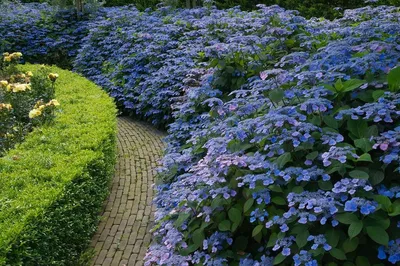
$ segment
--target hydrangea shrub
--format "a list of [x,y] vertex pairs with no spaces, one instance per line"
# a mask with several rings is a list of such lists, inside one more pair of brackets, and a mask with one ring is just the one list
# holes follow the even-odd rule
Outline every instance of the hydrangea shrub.
[[65,68],[70,68],[72,59],[76,57],[78,49],[81,45],[82,38],[87,35],[87,16],[78,20],[75,11],[71,9],[61,9],[46,3],[36,3],[22,4],[18,2],[9,2],[0,3],[1,16],[0,14],[0,53],[11,51],[21,51],[24,55],[24,59],[32,63],[39,63],[56,64]]
[[[333,21],[311,20],[288,20],[285,13],[264,24],[263,32],[241,37],[239,43],[245,39],[255,39],[266,33],[277,42],[257,43],[258,50],[244,41],[239,50],[231,49],[228,43],[220,43],[213,53],[226,49],[226,53],[213,54],[207,67],[194,69],[187,75],[185,95],[175,100],[174,111],[175,122],[170,125],[169,144],[162,173],[163,181],[158,187],[155,241],[146,255],[147,265],[379,265],[396,264],[400,259],[398,219],[400,207],[398,151],[399,113],[399,62],[400,54],[399,23],[400,14],[397,8],[383,6],[346,11],[344,18]],[[282,34],[281,40],[274,33]]]
[[[251,47],[259,51],[258,42],[262,43],[277,42],[279,38],[268,36],[274,29],[257,36],[258,32],[263,33],[265,21],[274,20],[279,16],[287,20],[294,18],[298,20],[290,23],[300,23],[306,20],[293,11],[286,11],[276,6],[270,9],[262,9],[252,12],[244,12],[237,8],[226,10],[221,10],[205,8],[184,10],[175,10],[167,7],[161,8],[155,12],[146,11],[141,13],[133,7],[112,8],[104,9],[92,23],[88,26],[91,30],[86,38],[75,62],[75,70],[82,73],[108,90],[124,110],[143,117],[155,124],[164,125],[173,121],[171,106],[172,99],[183,96],[182,90],[183,82],[191,70],[198,64],[208,64],[210,59],[224,54],[231,49],[237,50],[238,54],[245,52]],[[287,30],[282,28],[275,34],[284,39]],[[235,86],[240,88],[240,83],[244,83],[245,77],[241,77]],[[234,73],[239,78],[241,73],[239,69]],[[230,45],[226,48],[223,44]]]

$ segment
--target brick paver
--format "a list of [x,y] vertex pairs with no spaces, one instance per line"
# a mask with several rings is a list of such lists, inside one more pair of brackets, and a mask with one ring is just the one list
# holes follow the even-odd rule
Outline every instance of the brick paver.
[[103,215],[97,231],[92,240],[91,246],[95,252],[91,265],[113,265],[120,266],[143,265],[143,257],[151,238],[149,223],[154,220],[152,207],[153,191],[152,185],[155,181],[155,171],[158,162],[161,157],[164,146],[162,140],[164,134],[145,123],[123,117],[118,119],[118,160],[109,198],[105,204]]

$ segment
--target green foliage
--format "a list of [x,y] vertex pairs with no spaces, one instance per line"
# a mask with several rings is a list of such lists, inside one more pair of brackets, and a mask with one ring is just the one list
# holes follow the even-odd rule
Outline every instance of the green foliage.
[[131,4],[135,5],[137,8],[142,9],[153,7],[153,8],[158,4],[161,2],[158,0],[107,0],[105,6],[119,6]]
[[[215,0],[217,8],[228,8],[236,6],[240,6],[244,9],[255,9],[257,4],[274,5],[278,5],[287,9],[298,10],[304,17],[318,17],[333,18],[340,17],[343,10],[361,7],[367,5],[364,0],[350,0],[352,1],[342,0],[331,1],[329,0],[308,0],[304,1],[290,0]],[[133,4],[137,6],[140,9],[151,7],[155,7],[159,3],[168,1],[154,0],[106,0],[106,5],[111,6]],[[400,5],[400,0],[381,0],[373,5]],[[186,0],[179,0],[178,2],[181,7],[186,7]],[[341,8],[339,10],[335,8]]]
[[388,77],[388,81],[389,89],[396,92],[400,90],[400,67],[396,67],[389,72]]
[[[95,229],[98,219],[98,213],[108,190],[108,184],[115,160],[116,131],[115,106],[111,99],[99,88],[89,81],[73,73],[53,67],[51,71],[59,73],[60,77],[56,89],[56,97],[60,100],[61,109],[52,125],[46,125],[31,132],[23,143],[0,159],[0,221],[0,265],[77,265],[80,253],[86,248]],[[21,70],[33,70],[35,76],[40,67],[32,65],[22,66]]]
[[[226,8],[235,6],[239,5],[245,9],[254,9],[257,4],[273,5],[276,4],[287,9],[296,10],[300,11],[301,14],[306,17],[320,17],[331,18],[340,17],[343,9],[350,9],[365,6],[367,5],[364,0],[353,0],[349,1],[345,0],[338,0],[334,1],[326,0],[308,0],[304,1],[290,0],[216,0],[218,8]],[[400,0],[382,0],[374,5],[384,5],[382,4],[391,5],[400,5]],[[337,10],[336,8],[340,8],[342,10]]]
[[[215,3],[217,7],[223,9],[237,6],[241,6],[242,9],[249,10],[256,9],[258,4],[273,5],[278,5],[287,9],[298,10],[302,16],[308,17],[323,17],[331,19],[342,16],[343,10],[365,6],[367,5],[364,0],[353,0],[349,1],[345,0],[338,0],[334,1],[326,0],[308,0],[304,1],[290,0],[216,0]],[[186,7],[188,1],[184,0],[105,0],[105,6],[111,6],[134,5],[139,9],[143,10],[146,8],[155,8],[158,4],[163,3],[167,5],[176,4],[180,7]],[[63,1],[59,0],[24,0],[21,2],[45,2],[65,7],[73,4],[72,0]],[[381,0],[373,5],[391,5],[400,6],[400,0]],[[197,1],[189,0],[191,7],[194,1],[198,7],[202,5],[202,1]],[[90,0],[85,1],[85,3],[99,2],[101,1]]]

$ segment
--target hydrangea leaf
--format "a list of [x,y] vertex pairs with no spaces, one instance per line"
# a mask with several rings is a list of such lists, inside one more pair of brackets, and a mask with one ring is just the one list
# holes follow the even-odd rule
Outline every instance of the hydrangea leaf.
[[[310,120],[313,125],[320,126],[322,121],[321,122],[321,117],[316,115],[312,117],[311,120]],[[313,136],[314,138],[314,133]]]
[[382,245],[387,246],[389,241],[389,237],[387,233],[383,228],[376,226],[367,226],[366,229],[368,236],[377,243]]
[[396,67],[391,70],[388,75],[388,82],[389,88],[393,91],[398,91],[400,88],[400,67]]
[[368,127],[367,122],[363,120],[348,120],[347,124],[347,128],[355,137],[359,138],[363,138],[366,134]]
[[350,79],[352,80],[348,80],[343,83],[343,92],[347,92],[352,91],[358,88],[367,82],[357,79]]
[[231,227],[231,231],[234,232],[236,231],[240,224],[241,223],[233,223]]
[[326,238],[329,245],[333,247],[336,247],[340,239],[339,232],[338,230],[330,229],[326,232]]
[[388,211],[389,211],[392,204],[391,200],[387,197],[382,195],[376,195],[375,197],[374,195],[374,200],[380,204],[382,206],[383,210]]
[[370,154],[369,153],[365,153],[361,155],[360,156],[357,160],[357,162],[373,162]]
[[373,145],[369,139],[365,138],[361,138],[354,141],[356,147],[361,149],[364,153],[366,153],[372,150],[372,147]]
[[176,227],[180,227],[190,216],[190,213],[186,213],[186,212],[184,213],[180,213],[177,219],[174,224]]
[[305,189],[301,186],[296,186],[292,188],[291,191],[298,194],[302,193],[304,190]]
[[334,93],[338,92],[337,91],[334,86],[333,86],[329,84],[323,84],[324,87]]
[[211,204],[211,207],[215,208],[223,205],[223,201],[225,200],[220,197],[218,197],[214,199],[213,200]]
[[341,250],[337,248],[332,248],[329,253],[335,258],[339,260],[346,260],[347,258],[344,252]]
[[371,217],[366,217],[363,221],[365,227],[370,226],[374,226],[383,228],[385,230],[389,228],[390,224],[390,219],[386,218],[386,216],[381,218],[376,217],[378,216],[371,215]]
[[271,247],[274,246],[278,238],[278,237],[276,233],[272,233],[269,237],[268,239],[267,246],[267,247]]
[[370,172],[370,176],[369,180],[372,185],[376,185],[380,183],[384,180],[384,173],[381,171],[377,171],[375,170]]
[[341,79],[338,79],[335,83],[334,85],[336,92],[342,92],[344,88],[344,87],[343,83]]
[[391,217],[400,215],[400,201],[398,200],[397,200],[393,203],[392,207],[392,211],[389,213],[389,217],[390,215]]
[[359,243],[359,239],[356,237],[354,238],[349,238],[344,241],[342,247],[345,253],[349,253],[355,251],[357,248]]
[[330,116],[323,116],[323,122],[328,126],[334,129],[338,129],[338,122],[334,117]]
[[221,231],[229,231],[231,227],[231,222],[228,220],[224,220],[218,224],[218,229]]
[[258,225],[253,229],[252,233],[252,237],[254,237],[260,233],[264,227],[264,225]]
[[194,231],[192,235],[192,239],[194,244],[198,246],[201,246],[203,242],[204,238],[204,234],[203,230],[199,229],[198,229]]
[[274,197],[273,197],[271,201],[274,203],[278,205],[285,205],[287,204],[284,198],[276,196]]
[[333,185],[331,181],[325,181],[319,180],[318,183],[319,188],[321,188],[323,190],[328,191],[332,189],[333,187]]
[[306,159],[311,160],[313,160],[317,158],[319,153],[318,151],[314,151],[310,153],[308,155],[307,153]]
[[254,204],[254,200],[253,198],[249,198],[245,203],[243,209],[243,213],[244,213],[248,212],[253,205]]
[[269,97],[273,102],[278,103],[283,100],[284,94],[283,90],[279,89],[276,89],[274,90],[269,93]]
[[358,220],[351,223],[348,229],[348,234],[350,238],[354,238],[355,237],[360,233],[363,227],[363,222],[359,220]]
[[272,185],[268,187],[270,188],[269,189],[274,192],[279,192],[277,193],[282,192],[283,192],[282,188],[280,186],[276,185]]
[[371,125],[373,126],[368,127],[366,135],[367,138],[370,138],[374,136],[374,137],[378,136],[379,132],[378,127],[375,125]]
[[283,154],[278,157],[276,161],[278,168],[281,169],[289,162],[292,160],[291,153],[287,152]]
[[335,219],[339,221],[340,223],[345,224],[353,224],[351,223],[359,221],[356,215],[352,213],[340,213],[342,214],[337,214],[335,217]]
[[297,245],[300,249],[306,245],[308,241],[307,240],[308,236],[310,235],[308,230],[305,230],[301,231],[298,235],[297,233],[296,239],[296,243]]
[[244,151],[252,147],[253,147],[253,145],[248,143],[244,143],[238,140],[233,140],[228,143],[228,149],[232,152]]
[[231,208],[228,212],[229,219],[233,222],[236,223],[240,223],[242,218],[242,214],[240,210],[236,208]]
[[198,245],[192,244],[193,245],[189,245],[188,248],[184,249],[183,248],[180,252],[181,255],[186,256],[192,253],[198,249],[199,247]]
[[349,173],[350,177],[358,179],[368,179],[369,177],[368,173],[365,172],[360,170],[354,170],[350,172]]
[[282,253],[280,253],[274,258],[273,265],[278,265],[282,263],[286,258]]
[[385,91],[383,90],[375,90],[374,92],[373,90],[372,96],[375,101],[376,101],[383,96]]

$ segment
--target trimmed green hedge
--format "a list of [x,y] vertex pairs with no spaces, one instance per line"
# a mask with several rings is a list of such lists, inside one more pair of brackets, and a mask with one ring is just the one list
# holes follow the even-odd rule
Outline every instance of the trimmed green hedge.
[[[108,192],[108,185],[115,161],[116,139],[116,108],[112,100],[98,87],[81,76],[52,66],[51,71],[59,74],[56,87],[56,98],[61,104],[57,117],[52,125],[38,128],[28,135],[25,141],[0,159],[0,265],[77,265],[80,254],[87,246],[96,228],[99,211]],[[38,70],[40,66],[32,65],[24,65],[22,70]]]

